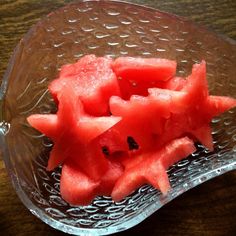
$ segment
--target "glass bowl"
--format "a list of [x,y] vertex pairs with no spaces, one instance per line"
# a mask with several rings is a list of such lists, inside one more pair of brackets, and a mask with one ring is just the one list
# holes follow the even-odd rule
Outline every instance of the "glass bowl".
[[95,54],[99,56],[110,55],[111,57],[126,56],[158,57],[173,59],[178,62],[178,74],[183,76],[189,73],[193,63],[206,59],[207,63],[207,77],[211,94],[234,96],[236,86],[235,73],[236,45],[234,41],[215,34],[180,17],[175,16],[150,8],[123,2],[103,1],[81,1],[71,4],[50,14],[37,23],[24,37],[17,46],[10,61],[4,77],[0,93],[1,103],[0,143],[4,156],[5,164],[19,198],[31,212],[43,221],[58,230],[77,235],[103,235],[125,230],[139,223],[170,201],[184,192],[214,177],[236,168],[236,111],[232,110],[219,117],[215,118],[212,122],[215,151],[211,153],[198,144],[197,151],[192,155],[171,167],[168,171],[172,189],[167,196],[163,196],[160,192],[147,185],[140,188],[134,193],[119,203],[115,203],[108,197],[97,197],[90,206],[83,207],[71,206],[62,199],[59,192],[60,168],[52,172],[47,172],[45,168],[52,143],[45,137],[29,126],[26,121],[26,117],[34,113],[48,113],[55,112],[56,108],[47,90],[48,83],[55,78],[61,65],[74,62],[84,54]]

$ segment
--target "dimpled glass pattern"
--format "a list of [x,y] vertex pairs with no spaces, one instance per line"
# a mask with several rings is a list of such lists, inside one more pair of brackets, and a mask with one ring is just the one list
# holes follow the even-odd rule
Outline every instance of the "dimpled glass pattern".
[[110,55],[111,57],[126,56],[157,57],[173,59],[178,61],[178,75],[184,76],[189,73],[193,63],[198,62],[204,58],[207,62],[207,77],[211,94],[235,96],[236,81],[235,79],[236,69],[235,65],[236,45],[234,41],[217,35],[182,18],[163,13],[153,9],[126,3],[106,1],[95,1],[81,2],[69,5],[50,14],[37,23],[25,36],[19,43],[14,52],[5,75],[1,89],[1,104],[2,108],[1,121],[1,147],[3,151],[5,164],[17,193],[22,201],[32,213],[51,226],[65,232],[78,235],[88,234],[99,235],[121,231],[129,228],[139,223],[168,202],[189,189],[207,180],[236,168],[236,110],[232,110],[219,117],[215,118],[212,122],[215,151],[211,153],[199,144],[196,153],[171,167],[168,171],[172,189],[166,197],[162,196],[160,192],[147,185],[143,186],[130,196],[118,203],[114,203],[109,197],[97,197],[90,206],[82,207],[71,206],[62,199],[59,192],[60,180],[60,168],[48,173],[45,168],[52,143],[45,137],[30,127],[26,121],[26,117],[34,113],[48,113],[55,112],[56,108],[47,90],[48,83],[55,78],[61,65],[74,62],[84,55],[89,54],[95,54],[99,56]]

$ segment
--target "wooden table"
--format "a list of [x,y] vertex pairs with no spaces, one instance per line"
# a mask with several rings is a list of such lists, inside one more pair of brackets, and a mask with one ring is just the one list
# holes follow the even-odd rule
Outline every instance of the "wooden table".
[[[128,235],[132,234],[141,235],[207,235],[211,236],[218,235],[236,235],[236,172],[234,171],[210,181],[184,194],[161,209],[142,223],[130,230],[121,233],[121,235]],[[66,0],[0,0],[0,77],[1,79],[7,64],[10,56],[15,46],[24,33],[28,31],[29,27],[37,21],[42,16],[70,1]],[[219,33],[224,34],[236,40],[236,0],[167,0],[163,1],[159,0],[137,0],[133,2],[142,3],[170,12],[187,17],[195,21],[205,25]],[[32,215],[21,203],[14,191],[4,168],[3,160],[0,160],[0,233],[2,236],[7,235],[23,236],[30,235],[44,236],[61,235],[65,235],[51,228]]]

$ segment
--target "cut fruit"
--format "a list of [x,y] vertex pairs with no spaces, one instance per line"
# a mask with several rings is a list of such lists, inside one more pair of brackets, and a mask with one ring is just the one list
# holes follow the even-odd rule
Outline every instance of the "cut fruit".
[[103,153],[100,145],[99,144],[97,139],[95,139],[87,145],[74,145],[71,149],[69,155],[72,162],[77,166],[88,176],[92,179],[96,181],[100,180],[104,175],[107,171],[109,167],[109,162]]
[[177,62],[165,59],[147,58],[120,57],[115,60],[112,64],[112,68],[116,75],[118,79],[119,84],[122,98],[125,99],[129,99],[131,95],[137,95],[148,96],[148,88],[157,87],[163,87],[166,81],[174,76],[176,71],[176,63]]
[[164,88],[169,90],[178,91],[182,90],[186,84],[187,80],[185,78],[181,77],[174,77],[170,79],[169,79],[165,84]]
[[82,173],[80,169],[73,164],[65,162],[62,168],[62,172],[60,182],[60,190],[62,198],[66,201],[73,205],[89,205],[96,195],[96,190],[99,185],[100,184],[92,180],[84,174]]
[[137,58],[123,57],[113,60],[107,57],[97,57],[93,55],[87,55],[74,64],[69,64],[62,67],[58,78],[49,85],[49,89],[58,105],[58,110],[56,114],[32,115],[27,118],[28,122],[38,130],[50,138],[54,143],[50,156],[47,169],[52,170],[59,165],[62,164],[61,189],[61,196],[68,202],[74,205],[88,205],[95,196],[102,195],[112,196],[115,201],[119,201],[144,184],[149,184],[158,189],[164,194],[171,188],[166,171],[170,166],[191,154],[195,151],[193,140],[198,141],[211,151],[213,150],[213,142],[210,124],[212,118],[236,106],[236,100],[228,97],[209,95],[206,77],[206,61],[194,65],[191,73],[187,78],[175,77],[176,62],[170,60],[149,58]]
[[118,178],[122,176],[124,169],[122,165],[119,162],[111,161],[110,160],[108,169],[107,171],[103,176],[101,179],[101,182],[99,186],[98,185],[97,193],[98,191],[97,195],[101,195],[110,196],[114,186]]
[[[193,141],[186,137],[174,140],[161,149],[152,151],[152,152],[144,154],[135,158],[140,158],[139,163],[131,164],[127,165],[125,169],[124,173],[117,181],[115,185],[111,195],[114,201],[120,201],[131,193],[139,187],[146,183],[151,184],[156,188],[160,189],[163,193],[167,193],[170,186],[168,178],[166,171],[169,167],[178,161],[185,158],[196,150]],[[129,161],[132,162],[132,159]]]
[[96,57],[93,55],[87,55],[79,60],[77,63],[71,65],[67,65],[62,68],[59,78],[53,81],[49,86],[49,90],[57,103],[58,101],[58,96],[63,89],[65,84],[71,84],[76,95],[76,98],[81,100],[83,104],[85,110],[88,114],[96,116],[105,115],[109,115],[108,103],[110,96],[115,95],[119,96],[120,92],[117,80],[115,75],[111,68],[112,59],[105,57]]

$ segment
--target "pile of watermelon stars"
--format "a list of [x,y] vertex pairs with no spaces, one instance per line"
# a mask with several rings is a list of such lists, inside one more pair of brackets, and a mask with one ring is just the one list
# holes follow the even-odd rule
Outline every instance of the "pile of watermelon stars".
[[75,205],[87,205],[98,195],[111,196],[114,201],[120,201],[144,184],[150,184],[165,194],[169,191],[170,185],[166,171],[173,164],[195,152],[194,142],[201,142],[208,150],[213,151],[213,143],[210,124],[212,118],[236,106],[236,100],[228,97],[209,95],[206,74],[206,61],[193,65],[192,72],[188,77],[184,78],[175,76],[176,72],[176,62],[168,59],[122,57],[114,59],[92,55],[88,55],[83,57],[75,63],[62,66],[58,79],[52,81],[49,85],[49,90],[58,107],[57,114],[33,114],[26,119],[35,128],[47,136],[53,141],[54,145],[50,153],[47,169],[50,171],[62,164],[62,171],[60,183],[61,196],[69,203]]

